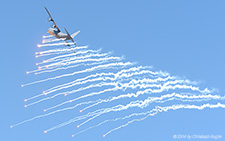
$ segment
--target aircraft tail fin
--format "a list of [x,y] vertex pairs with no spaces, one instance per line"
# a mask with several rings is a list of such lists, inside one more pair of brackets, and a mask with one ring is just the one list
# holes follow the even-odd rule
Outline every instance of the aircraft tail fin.
[[80,32],[80,30],[76,32],[71,35],[72,39]]

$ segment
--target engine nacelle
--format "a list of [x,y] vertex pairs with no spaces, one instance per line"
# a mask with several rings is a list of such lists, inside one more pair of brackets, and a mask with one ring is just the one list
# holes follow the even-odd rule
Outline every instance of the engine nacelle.
[[49,18],[48,21],[53,21],[53,19],[51,18]]
[[66,46],[71,46],[67,43],[63,44]]

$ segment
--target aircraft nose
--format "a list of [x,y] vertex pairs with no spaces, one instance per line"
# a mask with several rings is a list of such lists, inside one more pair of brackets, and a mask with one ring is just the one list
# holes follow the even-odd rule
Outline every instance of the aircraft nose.
[[49,34],[53,35],[53,31],[52,28],[49,28],[48,31]]

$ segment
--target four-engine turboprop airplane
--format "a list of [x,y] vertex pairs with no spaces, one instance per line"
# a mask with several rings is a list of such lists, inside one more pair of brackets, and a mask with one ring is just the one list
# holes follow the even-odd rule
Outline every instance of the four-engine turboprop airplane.
[[65,30],[67,34],[61,32],[60,30],[53,19],[46,7],[45,8],[46,10],[49,16],[49,17],[48,21],[53,23],[53,26],[52,27],[48,29],[48,33],[52,35],[58,39],[61,39],[65,41],[66,42],[65,44],[66,46],[70,46],[67,41],[67,40],[71,40],[74,44],[76,46],[77,46],[73,39],[80,31],[78,31],[74,33],[73,33],[71,36],[65,28],[63,29]]

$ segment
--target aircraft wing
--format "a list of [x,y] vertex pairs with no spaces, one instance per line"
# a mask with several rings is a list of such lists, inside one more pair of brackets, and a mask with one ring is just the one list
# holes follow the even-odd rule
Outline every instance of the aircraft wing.
[[64,29],[68,35],[69,39],[73,42],[75,46],[77,46],[73,39],[70,35],[66,29],[65,27]]
[[60,30],[53,19],[51,15],[47,9],[48,8],[44,7],[46,10],[50,18],[50,21],[52,21],[54,25],[58,30],[59,32]]
[[65,40],[66,44],[65,45],[70,47],[73,51],[75,53],[76,53],[73,49],[68,43],[67,40]]

